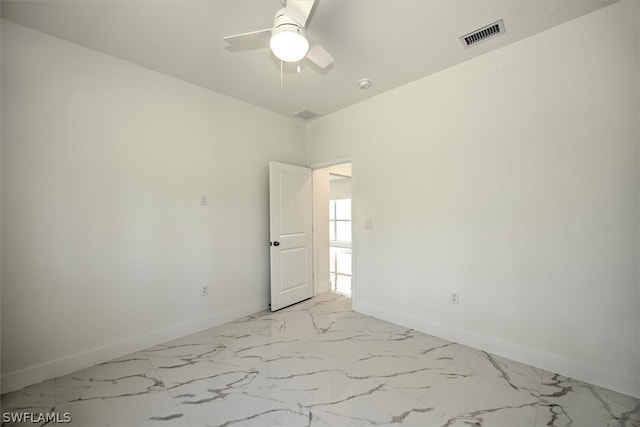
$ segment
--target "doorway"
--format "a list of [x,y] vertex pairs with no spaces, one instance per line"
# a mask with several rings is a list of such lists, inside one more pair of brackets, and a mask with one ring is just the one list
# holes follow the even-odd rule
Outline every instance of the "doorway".
[[353,285],[353,231],[352,211],[353,189],[352,181],[353,177],[352,162],[349,161],[313,170],[314,234],[314,277],[315,294],[327,291],[337,292],[351,297]]

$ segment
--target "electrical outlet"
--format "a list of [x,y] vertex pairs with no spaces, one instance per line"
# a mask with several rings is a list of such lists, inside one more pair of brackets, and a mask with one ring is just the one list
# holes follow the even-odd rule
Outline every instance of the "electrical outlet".
[[204,297],[205,296],[207,296],[209,292],[209,288],[208,285],[205,285],[201,287],[200,295]]
[[208,195],[204,194],[201,194],[200,197],[200,205],[203,206],[207,206],[208,204]]
[[456,292],[452,292],[451,294],[450,292],[449,300],[451,304],[459,304],[459,294]]

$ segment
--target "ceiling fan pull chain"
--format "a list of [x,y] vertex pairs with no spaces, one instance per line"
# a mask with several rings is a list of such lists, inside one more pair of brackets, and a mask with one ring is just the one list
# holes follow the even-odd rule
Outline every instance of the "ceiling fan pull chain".
[[281,90],[283,87],[283,62],[281,59],[280,63],[281,67],[280,65],[281,77]]

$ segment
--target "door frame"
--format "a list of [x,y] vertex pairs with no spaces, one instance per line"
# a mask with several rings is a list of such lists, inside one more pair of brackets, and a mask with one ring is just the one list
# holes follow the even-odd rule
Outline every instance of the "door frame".
[[[354,156],[349,156],[341,158],[322,162],[314,163],[308,166],[312,171],[346,163],[351,163],[352,171],[351,184],[352,186],[352,254],[356,254],[357,246],[357,226],[359,219],[356,205],[353,201],[357,198],[356,181],[356,161]],[[354,305],[357,298],[357,275],[355,257],[352,255],[352,266],[351,293],[352,305]],[[314,228],[312,232],[314,247],[313,259],[314,283],[314,294],[316,293],[315,284],[317,264],[315,245],[316,240],[316,229]],[[313,197],[317,188],[312,179],[312,191]],[[313,209],[315,213],[316,206],[314,204]]]

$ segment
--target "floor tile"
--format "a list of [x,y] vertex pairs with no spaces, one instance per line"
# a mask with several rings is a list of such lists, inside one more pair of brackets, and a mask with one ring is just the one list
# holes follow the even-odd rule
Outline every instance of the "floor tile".
[[177,405],[172,407],[150,417],[137,425],[137,427],[174,427],[190,426],[186,418]]
[[127,397],[150,394],[164,389],[164,384],[158,376],[148,358],[141,352],[120,358],[85,369],[56,379],[56,388],[55,393],[56,403],[81,402],[92,400],[106,399],[120,397]]
[[91,367],[56,379],[56,411],[70,413],[72,420],[69,426],[92,426],[137,424],[170,407],[176,406],[145,354],[140,352]]
[[542,378],[543,370],[491,354],[486,352],[461,345],[459,351],[454,355],[446,373],[451,377],[473,377],[475,376],[505,384],[515,390],[525,390],[537,396],[542,384]]
[[[55,379],[50,380],[26,387],[13,393],[5,394],[1,396],[0,405],[3,414],[8,412],[10,416],[17,417],[19,413],[26,412],[36,414],[52,414],[56,411],[55,396]],[[6,423],[2,423],[2,426],[16,426],[29,425],[33,426],[34,424],[30,422],[20,422],[18,417],[13,419],[16,421],[10,421]]]
[[348,425],[362,425],[391,423],[399,415],[413,408],[424,392],[421,388],[408,387],[398,384],[390,384],[386,379],[375,376],[361,377],[346,371],[331,374],[330,381],[326,382],[316,393],[300,401],[300,406],[314,413],[317,419],[327,422],[327,414],[337,417],[335,422],[343,422]]
[[459,376],[453,377],[443,374],[425,394],[416,407],[405,419],[406,425],[436,425],[459,426],[466,425],[489,426],[534,426],[538,396],[524,389],[515,389],[506,382],[493,381],[481,376]]
[[578,426],[590,427],[614,425],[621,427],[629,426],[640,427],[640,400],[609,390],[546,371],[544,371],[540,396],[541,400],[537,413],[536,426]]
[[3,411],[49,411],[55,406],[55,380],[50,380],[26,387],[16,392],[2,395],[0,402]]
[[231,387],[223,394],[210,399],[205,399],[197,401],[184,401],[179,405],[191,425],[198,426],[263,425],[261,426],[280,425],[285,418],[289,420],[290,425],[302,425],[309,417],[308,412],[300,409],[295,403],[279,400],[275,398],[253,394],[240,388]]

